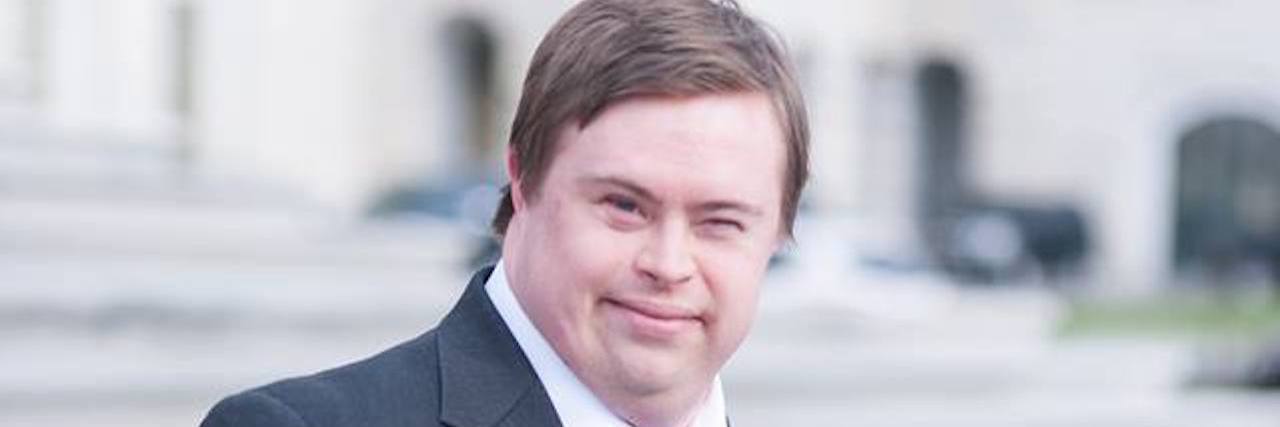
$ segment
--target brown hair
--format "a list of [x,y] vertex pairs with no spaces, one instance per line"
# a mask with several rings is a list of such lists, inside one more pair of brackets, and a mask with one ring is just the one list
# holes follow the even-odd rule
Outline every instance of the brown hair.
[[[510,142],[526,198],[535,198],[552,162],[559,128],[570,122],[584,128],[609,105],[637,96],[688,96],[734,92],[763,92],[772,100],[786,139],[787,155],[782,213],[786,235],[791,235],[800,195],[808,174],[808,119],[803,100],[780,40],[756,20],[744,14],[734,0],[585,0],[575,6],[552,27],[535,51],[512,127]],[[509,185],[492,222],[496,234],[503,235],[514,212]]]

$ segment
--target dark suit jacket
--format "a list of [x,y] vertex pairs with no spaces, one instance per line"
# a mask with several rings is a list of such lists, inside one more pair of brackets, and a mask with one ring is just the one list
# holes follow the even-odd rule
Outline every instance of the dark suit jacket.
[[418,337],[365,360],[308,376],[284,380],[227,397],[212,408],[200,427],[246,426],[358,426],[362,427],[439,426],[469,427],[478,426],[561,426],[546,391],[484,290],[484,285],[493,268],[485,268],[473,277],[459,302],[436,328]]

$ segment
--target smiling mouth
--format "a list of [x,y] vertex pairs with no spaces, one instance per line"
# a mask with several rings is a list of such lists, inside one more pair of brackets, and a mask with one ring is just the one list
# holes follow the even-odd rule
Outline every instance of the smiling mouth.
[[617,310],[629,326],[630,331],[640,336],[655,339],[668,339],[693,329],[701,327],[703,320],[697,311],[680,306],[636,300],[605,299],[606,305]]

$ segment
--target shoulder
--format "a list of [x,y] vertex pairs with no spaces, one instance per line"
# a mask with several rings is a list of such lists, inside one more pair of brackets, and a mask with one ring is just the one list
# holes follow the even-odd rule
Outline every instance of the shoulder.
[[309,425],[297,411],[262,388],[239,393],[223,399],[214,406],[202,422],[200,427],[263,426],[299,427]]
[[214,406],[204,420],[201,427],[244,426],[306,426],[311,427],[349,425],[427,425],[437,421],[439,409],[439,377],[436,332],[432,331],[364,360],[311,375],[283,380],[227,397]]

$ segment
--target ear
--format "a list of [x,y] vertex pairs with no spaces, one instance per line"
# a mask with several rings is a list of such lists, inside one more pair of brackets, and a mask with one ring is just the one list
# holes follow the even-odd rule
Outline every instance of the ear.
[[517,212],[522,211],[525,205],[525,201],[521,178],[519,163],[515,149],[508,150],[507,161],[507,176],[509,184],[509,195],[511,198],[513,211]]

